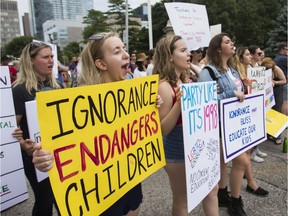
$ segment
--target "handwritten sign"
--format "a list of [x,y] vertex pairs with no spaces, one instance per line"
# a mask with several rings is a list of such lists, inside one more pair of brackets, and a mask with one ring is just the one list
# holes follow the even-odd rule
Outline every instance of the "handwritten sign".
[[19,141],[10,134],[15,130],[17,126],[14,107],[13,99],[12,95],[9,68],[6,66],[1,66],[0,81],[0,105],[1,109],[0,118],[0,129],[1,135],[0,150],[1,172],[0,185],[1,203],[0,210],[2,211],[14,205],[27,199],[28,195],[25,176],[24,172],[22,159]]
[[265,101],[265,113],[275,105],[275,101],[273,92],[272,79],[272,69],[266,70],[265,71],[265,67],[254,67],[252,68],[248,68],[247,71],[247,77],[250,79],[251,83],[249,87],[248,88],[248,94],[253,93],[261,91],[264,91]]
[[54,156],[54,168],[48,173],[61,215],[85,215],[99,215],[114,203],[128,191],[156,171],[165,165],[165,159],[158,110],[155,105],[158,92],[158,76],[150,76],[144,78],[98,85],[51,91],[37,93],[36,97],[41,138],[43,148],[51,151]]
[[165,3],[165,7],[167,12],[175,34],[181,36],[185,41],[190,51],[194,47],[208,47],[211,38],[210,33],[208,18],[205,5],[194,4],[186,3]]
[[261,93],[254,93],[246,96],[244,102],[240,103],[237,98],[231,98],[220,101],[221,123],[221,129],[223,148],[225,164],[242,153],[262,142],[267,139],[266,132],[264,101],[265,100],[263,92]]
[[181,88],[183,91],[183,95],[181,99],[184,145],[187,193],[188,207],[188,212],[192,211],[207,195],[214,187],[220,179],[220,160],[219,127],[219,119],[217,97],[216,82],[204,82],[200,83],[182,84]]

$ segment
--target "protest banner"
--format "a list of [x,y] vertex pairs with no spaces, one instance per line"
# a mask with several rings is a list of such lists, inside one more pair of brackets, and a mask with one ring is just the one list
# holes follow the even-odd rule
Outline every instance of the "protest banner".
[[153,173],[165,165],[165,158],[162,140],[161,128],[158,111],[156,107],[156,97],[158,93],[158,75],[131,80],[66,89],[42,92],[37,93],[36,98],[41,138],[42,148],[50,150],[54,157],[54,166],[48,173],[61,215],[99,215],[132,188]]
[[[32,101],[25,102],[26,114],[27,121],[29,133],[29,137],[36,142],[34,143],[41,144],[41,139],[38,121],[37,109],[36,100]],[[35,168],[37,180],[40,182],[48,177],[48,173],[39,171],[39,170]]]
[[266,119],[267,133],[272,136],[276,138],[284,131],[287,126],[288,128],[288,117],[285,115],[272,109],[270,109],[266,114]]
[[188,212],[192,211],[207,195],[214,187],[220,179],[220,155],[219,132],[219,120],[217,96],[216,82],[203,82],[201,83],[182,84],[181,87],[183,94],[181,100],[181,109],[183,128],[184,148],[187,192]]
[[1,137],[0,150],[1,172],[1,188],[0,192],[1,196],[1,205],[0,210],[2,211],[14,205],[27,199],[28,198],[28,194],[21,153],[19,141],[10,134],[16,129],[17,125],[15,114],[13,98],[12,96],[11,83],[9,69],[7,66],[1,66],[0,81],[0,106],[1,110],[0,117],[0,127]]
[[188,3],[165,3],[165,7],[169,17],[169,19],[173,28],[175,35],[180,35],[186,43],[190,51],[191,49],[198,47],[208,47],[211,38],[207,13],[205,5],[192,4]]
[[265,101],[265,113],[275,105],[275,100],[273,92],[272,79],[272,70],[270,69],[266,70],[265,67],[249,67],[247,70],[247,75],[248,79],[252,82],[248,88],[248,94],[257,92],[262,91],[264,91]]
[[231,98],[225,99],[220,101],[221,132],[224,158],[225,164],[242,153],[262,142],[266,140],[267,138],[266,132],[265,115],[264,103],[265,99],[263,91],[262,93],[257,92],[246,96],[244,101],[240,103],[237,98]]

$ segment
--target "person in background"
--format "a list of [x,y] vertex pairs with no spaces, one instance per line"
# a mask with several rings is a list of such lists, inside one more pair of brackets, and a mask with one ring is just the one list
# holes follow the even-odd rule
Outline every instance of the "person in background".
[[[181,112],[181,93],[179,85],[183,83],[187,83],[187,79],[186,73],[190,66],[190,53],[183,39],[179,36],[166,36],[161,39],[158,42],[155,49],[153,74],[159,74],[159,93],[164,101],[163,105],[159,108],[159,112],[162,131],[166,163],[165,170],[168,175],[173,198],[172,211],[172,216],[188,216],[186,185],[186,181],[184,157],[184,151],[183,130]],[[204,198],[202,202],[205,215],[214,216],[218,216],[219,213],[217,197],[218,185]]]
[[[207,67],[213,70],[219,89],[217,96],[219,101],[228,98],[237,97],[240,103],[244,101],[245,97],[243,90],[243,85],[238,72],[231,67],[229,59],[235,54],[235,49],[234,44],[226,33],[222,33],[213,37],[210,41],[207,54],[209,59],[209,64],[204,68],[202,70],[198,79],[198,82],[213,81],[213,78],[211,77]],[[242,198],[240,194],[241,191],[242,181],[245,171],[249,165],[249,160],[245,152],[236,157],[232,161],[232,166],[229,178],[231,193],[231,197],[229,194],[227,188],[227,182],[228,172],[227,165],[224,161],[223,150],[220,150],[221,168],[221,178],[219,183],[218,200],[219,206],[228,207],[228,212],[230,216],[246,216],[246,212],[244,211]]]
[[155,48],[153,48],[149,50],[148,54],[148,58],[150,62],[149,63],[146,71],[147,75],[148,77],[148,75],[152,75],[152,73],[154,66],[153,61],[153,57],[155,52]]
[[147,76],[147,71],[146,73],[147,67],[147,58],[148,58],[145,53],[141,53],[137,54],[137,56],[136,63],[137,67],[134,71],[134,75],[133,76],[134,78],[138,78],[142,77]]
[[32,212],[33,216],[53,216],[53,202],[57,209],[49,178],[47,178],[40,182],[38,182],[36,175],[35,168],[32,162],[33,147],[35,143],[29,136],[28,126],[25,107],[25,102],[35,100],[36,92],[40,91],[64,88],[54,77],[52,73],[54,63],[52,51],[50,46],[41,42],[32,42],[25,46],[22,52],[19,64],[19,74],[15,82],[13,83],[12,88],[17,124],[19,128],[14,131],[12,135],[18,139],[21,147],[22,156],[25,174],[32,188],[35,197],[35,201]]
[[191,79],[196,83],[201,70],[205,67],[205,65],[199,62],[202,60],[203,48],[201,47],[195,47],[197,48],[193,48],[190,53],[191,54],[190,61],[190,67]]
[[252,60],[251,67],[255,67],[260,66],[262,57],[263,55],[263,53],[259,46],[255,45],[250,45],[248,48],[250,53],[252,57]]
[[137,68],[136,61],[136,53],[132,53],[130,56],[129,69],[129,73],[133,76],[135,68]]
[[288,103],[287,98],[288,90],[288,86],[287,82],[288,78],[287,68],[288,58],[288,49],[287,44],[283,43],[281,43],[278,47],[278,53],[275,58],[274,60],[276,65],[280,68],[281,68],[286,78],[286,83],[283,87],[283,101],[281,109],[281,113],[288,115]]
[[[264,53],[260,48],[259,46],[255,45],[250,45],[248,48],[249,51],[252,57],[250,67],[257,67],[261,66],[261,62],[263,58],[264,54]],[[261,150],[257,147],[259,146],[256,146],[252,148],[251,153],[251,160],[255,162],[260,163],[264,162],[264,158],[268,155],[264,152],[260,151]]]
[[10,60],[11,59],[7,56],[2,56],[1,59],[1,66],[8,66],[10,75],[11,83],[12,85],[15,80],[16,80],[17,76],[17,72],[16,68],[10,65],[9,66]]
[[[283,89],[286,84],[287,87],[287,81],[284,73],[281,69],[281,68],[276,65],[272,58],[267,58],[264,58],[261,65],[262,66],[266,67],[266,69],[272,69],[272,83],[274,96],[275,100],[275,105],[271,108],[279,112],[281,112],[282,105],[286,99],[286,101],[285,103],[287,104],[287,93],[284,92]],[[277,146],[282,144],[281,134],[276,138],[269,136],[269,138],[273,140]],[[286,94],[286,97],[285,95],[284,95],[282,94]]]
[[[81,53],[81,73],[79,74],[78,81],[79,85],[96,85],[104,83],[108,83],[125,80],[129,69],[129,56],[123,43],[116,33],[112,32],[107,33],[102,33],[90,36],[88,43]],[[99,216],[120,216],[124,215],[129,216],[137,216],[139,212],[143,196],[142,194],[141,183],[139,183]],[[34,149],[35,151],[33,155],[33,161],[37,169],[43,172],[49,171],[52,167],[54,158],[50,151],[41,149],[40,145],[35,145]],[[162,98],[158,95],[157,97],[156,106],[159,107],[163,103]],[[122,85],[126,85],[124,81]]]
[[[250,81],[247,76],[247,71],[248,67],[250,67],[252,61],[251,60],[252,57],[249,52],[248,47],[240,47],[236,49],[236,53],[231,59],[231,65],[239,74],[244,86],[244,92],[245,94],[249,94],[250,90],[249,88],[251,87]],[[246,151],[246,153],[247,158],[248,162],[249,163],[244,176],[247,180],[247,182],[246,191],[259,196],[266,196],[270,193],[269,192],[259,186],[253,176],[252,169],[252,165],[250,160],[251,154],[251,150]],[[256,154],[259,152],[255,151],[254,152],[258,158],[263,160],[262,157],[266,157],[267,155],[268,154],[262,155],[264,154]]]
[[75,84],[76,83],[77,83],[78,72],[77,68],[78,62],[78,57],[74,56],[73,56],[70,64],[69,65],[69,71],[71,75],[71,86],[72,88]]
[[60,71],[60,73],[63,81],[62,83],[65,88],[69,87],[68,86],[69,79],[69,75],[68,73],[69,67],[67,67],[59,61],[58,62],[58,75]]

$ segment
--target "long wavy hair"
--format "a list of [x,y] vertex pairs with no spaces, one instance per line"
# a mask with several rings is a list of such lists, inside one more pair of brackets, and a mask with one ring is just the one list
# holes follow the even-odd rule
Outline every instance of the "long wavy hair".
[[[221,50],[221,45],[223,37],[225,36],[229,37],[230,36],[226,33],[221,33],[219,34],[214,36],[210,41],[207,53],[208,59],[209,59],[209,63],[213,65],[219,70],[224,72],[226,70],[224,67],[224,63],[222,59],[221,54],[219,51],[220,48]],[[230,61],[227,62],[228,66],[230,63]],[[230,60],[232,58],[228,59]]]
[[[175,44],[177,41],[182,39],[182,37],[177,35],[173,36],[165,36],[159,40],[156,46],[154,55],[153,60],[154,66],[153,70],[153,74],[159,74],[159,79],[161,80],[165,80],[170,83],[173,87],[176,87],[177,85],[178,78],[175,72],[175,67],[172,61],[171,60],[171,56],[175,50],[176,48]],[[185,70],[180,74],[180,79],[183,83],[187,83],[186,76],[186,72]]]
[[[37,73],[38,73],[33,66],[32,59],[36,57],[41,50],[45,48],[51,48],[49,45],[43,42],[37,43],[37,45],[33,45],[33,41],[32,43],[27,44],[22,51],[22,52],[19,63],[19,72],[17,76],[17,78],[13,84],[13,87],[24,84],[26,89],[30,94],[33,89],[37,91],[38,87],[37,88],[38,80]],[[53,74],[52,74],[47,77],[48,82],[49,81],[50,85],[53,89],[57,89],[61,88]]]
[[106,39],[111,37],[114,36],[118,36],[118,34],[114,32],[109,32],[107,33],[102,33],[95,35],[95,39],[93,39],[93,34],[90,38],[89,41],[86,45],[81,54],[81,61],[80,59],[81,66],[81,70],[79,75],[78,78],[79,85],[91,85],[103,83],[103,79],[101,75],[103,73],[96,67],[95,62],[98,58],[99,59],[103,58],[103,51],[102,47]]
[[241,79],[243,80],[247,78],[247,70],[248,66],[244,64],[243,65],[243,61],[244,57],[243,56],[246,50],[248,50],[248,47],[239,47],[238,49],[237,47],[236,54],[231,58],[230,63],[231,61],[231,65],[239,74]]

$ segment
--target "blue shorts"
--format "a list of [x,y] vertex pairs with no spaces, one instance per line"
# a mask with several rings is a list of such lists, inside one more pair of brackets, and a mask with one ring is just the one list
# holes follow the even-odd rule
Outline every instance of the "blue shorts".
[[183,163],[184,161],[184,148],[183,131],[182,124],[178,124],[180,125],[176,125],[172,131],[166,136],[163,136],[164,150],[165,152],[166,162],[179,163]]
[[130,211],[136,210],[140,205],[142,202],[143,196],[142,192],[141,183],[140,183],[137,185],[129,191],[117,201],[114,204],[101,214],[99,215],[102,216],[121,216],[125,215]]

